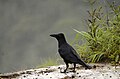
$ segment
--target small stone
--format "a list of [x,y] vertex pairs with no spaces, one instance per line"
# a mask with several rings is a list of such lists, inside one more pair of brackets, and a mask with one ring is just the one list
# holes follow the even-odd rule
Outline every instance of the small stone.
[[72,74],[72,78],[75,78],[74,74],[73,76]]
[[96,68],[96,65],[94,65],[93,68]]
[[60,69],[60,67],[57,68]]
[[116,70],[115,72],[117,72]]
[[105,67],[103,65],[100,67]]
[[77,74],[79,74],[78,72]]
[[67,71],[66,73],[68,73]]
[[112,76],[109,77],[112,78]]
[[26,71],[27,74],[31,74],[32,71]]
[[71,79],[71,77],[67,76],[66,76],[62,79]]
[[21,74],[25,74],[25,72],[21,72],[23,73],[19,73]]

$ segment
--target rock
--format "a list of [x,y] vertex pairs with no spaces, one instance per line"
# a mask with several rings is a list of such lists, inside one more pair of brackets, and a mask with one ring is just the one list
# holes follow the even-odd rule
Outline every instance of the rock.
[[21,71],[12,73],[4,74],[0,74],[0,79],[9,79],[13,78],[20,79],[120,79],[120,68],[118,65],[116,68],[112,66],[108,65],[110,66],[106,65],[96,65],[93,69],[87,70],[86,71],[83,67],[82,69],[81,66],[77,65],[76,72],[74,73],[75,72],[71,72],[72,68],[69,68],[67,72],[69,73],[60,73],[60,69],[64,69],[65,67],[65,65],[60,65],[58,66],[50,66],[46,68],[33,69]]

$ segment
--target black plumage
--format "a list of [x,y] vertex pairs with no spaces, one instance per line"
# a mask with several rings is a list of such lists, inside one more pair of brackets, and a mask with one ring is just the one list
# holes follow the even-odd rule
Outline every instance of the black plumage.
[[68,44],[63,33],[60,33],[56,34],[52,34],[49,36],[54,37],[58,40],[58,49],[59,47],[58,51],[60,55],[63,59],[66,65],[66,69],[64,71],[65,73],[69,66],[68,64],[71,63],[69,64],[74,64],[74,70],[72,71],[76,72],[75,71],[76,64],[79,64],[83,66],[87,69],[91,69],[92,67],[87,64],[82,60],[81,59],[79,55],[77,53],[73,47]]

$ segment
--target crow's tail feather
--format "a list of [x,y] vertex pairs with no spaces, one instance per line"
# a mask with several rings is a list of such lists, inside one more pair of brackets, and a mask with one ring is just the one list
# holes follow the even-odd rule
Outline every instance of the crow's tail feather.
[[84,62],[83,60],[80,60],[78,63],[81,65],[85,67],[85,69],[91,69],[92,67]]

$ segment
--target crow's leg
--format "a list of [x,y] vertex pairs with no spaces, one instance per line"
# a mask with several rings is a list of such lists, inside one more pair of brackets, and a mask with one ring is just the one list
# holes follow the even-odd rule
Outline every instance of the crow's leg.
[[76,65],[76,63],[74,63],[74,67],[73,72],[77,72],[75,71]]
[[65,61],[66,67],[66,68],[63,73],[67,73],[66,72],[69,66],[67,61],[66,63]]

